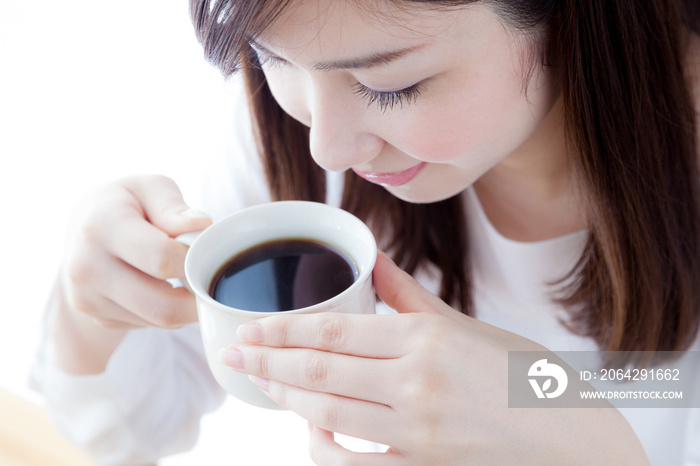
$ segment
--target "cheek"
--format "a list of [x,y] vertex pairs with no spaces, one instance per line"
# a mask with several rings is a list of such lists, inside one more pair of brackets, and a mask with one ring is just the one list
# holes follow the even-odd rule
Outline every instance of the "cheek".
[[421,117],[414,120],[406,126],[396,138],[398,142],[394,144],[398,149],[414,158],[427,162],[442,163],[449,162],[464,156],[473,156],[479,153],[492,137],[496,129],[489,116],[484,111],[493,111],[487,107],[483,108],[478,102],[473,102],[469,105],[434,105],[434,110],[426,108]]
[[416,108],[415,114],[397,134],[395,147],[414,158],[428,162],[459,164],[466,159],[471,163],[503,158],[513,151],[529,138],[547,113],[547,103],[537,95],[529,94],[525,96],[520,87],[521,81],[506,80],[479,83],[465,88],[469,90],[457,95],[451,93],[445,98],[436,98]]

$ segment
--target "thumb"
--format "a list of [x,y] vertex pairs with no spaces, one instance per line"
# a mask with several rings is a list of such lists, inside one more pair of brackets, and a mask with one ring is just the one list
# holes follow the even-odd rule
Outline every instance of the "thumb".
[[157,175],[130,178],[126,182],[126,187],[135,197],[142,208],[144,217],[152,224],[172,237],[188,232],[202,230],[212,223],[211,219],[205,213],[191,209],[185,203],[181,192],[176,183],[168,177]]
[[373,272],[373,283],[378,296],[390,307],[400,313],[424,312],[436,314],[444,314],[454,311],[448,305],[421,285],[411,276],[398,267],[385,253],[379,252]]

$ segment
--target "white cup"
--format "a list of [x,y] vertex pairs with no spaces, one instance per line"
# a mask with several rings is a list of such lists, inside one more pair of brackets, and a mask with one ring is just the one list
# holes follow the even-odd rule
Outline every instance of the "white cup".
[[233,308],[220,303],[213,299],[208,292],[213,277],[228,260],[239,253],[259,244],[278,239],[299,238],[314,240],[334,246],[354,261],[357,268],[358,277],[350,287],[336,296],[316,305],[282,312],[289,314],[303,314],[324,312],[375,313],[375,298],[371,277],[377,254],[376,242],[369,228],[356,217],[343,210],[320,203],[301,201],[279,201],[248,208],[228,216],[195,235],[183,235],[176,239],[190,246],[185,262],[186,285],[196,297],[199,321],[209,367],[218,383],[230,394],[252,405],[274,409],[282,409],[258,389],[245,374],[238,373],[220,360],[219,351],[238,341],[236,331],[238,326],[252,320],[274,314]]

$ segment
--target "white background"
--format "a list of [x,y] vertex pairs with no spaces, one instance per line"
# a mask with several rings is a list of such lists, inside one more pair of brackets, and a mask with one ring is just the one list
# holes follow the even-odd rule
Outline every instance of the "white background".
[[[62,257],[66,234],[74,207],[95,185],[126,175],[141,173],[163,173],[174,178],[188,195],[205,158],[223,148],[231,124],[230,111],[235,87],[225,83],[219,72],[205,62],[190,23],[186,0],[123,0],[115,2],[89,0],[0,0],[0,183],[2,260],[0,264],[2,305],[0,312],[0,388],[40,404],[42,400],[27,387],[27,379],[39,338],[44,303]],[[308,465],[306,422],[291,413],[254,409],[230,399],[222,409],[203,420],[201,441],[193,452],[166,459],[162,465]]]

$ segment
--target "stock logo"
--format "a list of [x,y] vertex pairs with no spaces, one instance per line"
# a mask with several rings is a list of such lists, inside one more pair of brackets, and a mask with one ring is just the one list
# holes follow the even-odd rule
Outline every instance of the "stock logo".
[[[561,395],[566,389],[568,382],[568,378],[564,369],[558,365],[553,363],[548,363],[546,359],[540,359],[531,366],[528,372],[529,382],[538,398],[555,398]],[[552,391],[552,380],[556,380],[556,386]]]

